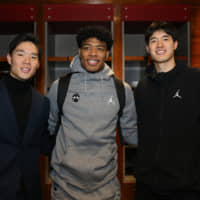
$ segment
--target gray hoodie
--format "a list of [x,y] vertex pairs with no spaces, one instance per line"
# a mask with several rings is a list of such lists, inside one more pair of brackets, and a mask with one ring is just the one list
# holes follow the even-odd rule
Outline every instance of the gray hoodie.
[[[63,190],[67,190],[67,183],[77,188],[77,193],[80,189],[89,193],[96,190],[115,178],[117,173],[117,155],[116,132],[116,126],[118,118],[119,104],[113,79],[112,77],[113,71],[105,64],[102,71],[95,73],[89,73],[81,66],[79,56],[76,56],[71,64],[71,72],[76,72],[72,76],[65,101],[63,107],[63,115],[61,121],[61,125],[56,140],[56,144],[53,151],[51,163],[53,168],[51,175],[53,182],[60,186]],[[121,125],[123,139],[128,143],[135,145],[137,144],[136,112],[135,108],[135,104],[132,91],[130,87],[126,82],[125,84],[126,101],[122,116],[120,120],[120,127]],[[49,120],[49,129],[51,134],[53,134],[58,117],[57,96],[58,79],[52,85],[48,94],[50,101],[51,108]]]

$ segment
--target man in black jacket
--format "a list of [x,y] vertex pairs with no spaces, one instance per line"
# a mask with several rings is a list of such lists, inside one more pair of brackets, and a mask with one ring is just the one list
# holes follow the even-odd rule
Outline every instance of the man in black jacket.
[[178,45],[175,30],[169,23],[163,22],[153,22],[148,28],[145,35],[146,49],[150,55],[153,63],[147,67],[145,76],[140,82],[135,91],[135,98],[138,117],[139,141],[137,159],[137,165],[136,178],[137,179],[135,200],[200,200],[200,110],[199,106],[200,100],[200,71],[180,63],[175,60],[174,53]]
[[49,110],[49,103],[48,99],[37,92],[31,85],[32,79],[40,65],[40,55],[39,40],[31,34],[21,34],[23,35],[18,35],[9,43],[9,51],[7,57],[8,62],[10,65],[10,74],[1,80],[0,81],[0,200],[41,200],[41,189],[39,167],[39,157],[40,153],[49,154],[51,149],[51,143],[49,139],[49,135],[47,129]]

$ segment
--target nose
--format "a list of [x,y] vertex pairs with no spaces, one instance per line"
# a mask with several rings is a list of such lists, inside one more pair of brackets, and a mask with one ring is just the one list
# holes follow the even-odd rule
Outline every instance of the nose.
[[163,44],[162,40],[158,40],[157,45],[158,47],[162,47],[163,45]]
[[95,48],[91,48],[90,51],[90,55],[95,56],[97,55],[97,49]]
[[25,55],[24,60],[25,63],[30,63],[30,59],[31,59],[29,55]]

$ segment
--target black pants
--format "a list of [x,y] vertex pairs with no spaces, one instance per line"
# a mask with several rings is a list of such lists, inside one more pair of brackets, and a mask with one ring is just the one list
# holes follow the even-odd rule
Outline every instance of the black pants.
[[158,193],[153,191],[147,186],[143,184],[136,184],[136,189],[135,196],[134,200],[200,200],[200,192],[186,191],[179,191],[167,193]]

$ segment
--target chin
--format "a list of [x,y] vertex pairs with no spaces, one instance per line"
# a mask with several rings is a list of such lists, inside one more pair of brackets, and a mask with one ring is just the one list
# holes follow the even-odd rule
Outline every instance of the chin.
[[86,68],[86,70],[90,73],[94,73],[100,71],[99,69],[94,67],[95,68]]

